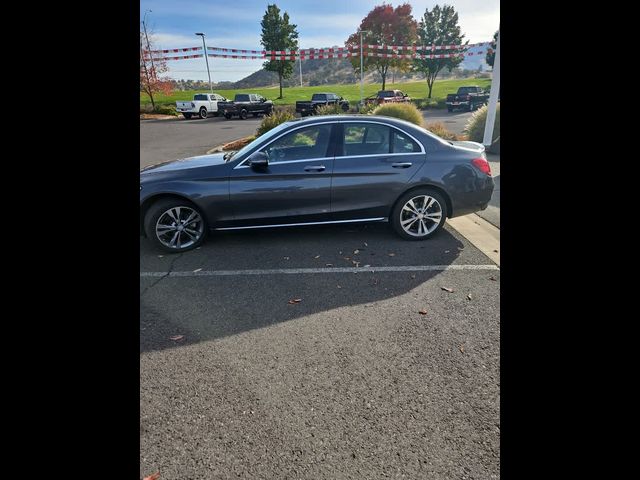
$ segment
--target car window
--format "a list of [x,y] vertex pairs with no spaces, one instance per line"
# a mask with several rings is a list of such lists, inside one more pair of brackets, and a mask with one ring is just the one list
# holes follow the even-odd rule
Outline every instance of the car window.
[[397,130],[393,129],[392,132],[392,153],[408,153],[421,152],[420,146],[406,134]]
[[208,98],[206,94],[197,94],[199,95],[194,95],[194,101],[206,101]]
[[268,154],[270,163],[326,157],[327,152],[329,145],[331,130],[331,125],[326,124],[322,125],[317,125],[299,129],[284,135],[261,150]]
[[362,123],[344,124],[344,142],[343,155],[348,156],[382,154],[389,153],[390,146],[389,141],[390,132],[387,126],[376,124]]

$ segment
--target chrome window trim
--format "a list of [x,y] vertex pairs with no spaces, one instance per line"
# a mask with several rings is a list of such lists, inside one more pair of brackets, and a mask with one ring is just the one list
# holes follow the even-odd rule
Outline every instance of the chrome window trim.
[[[300,163],[314,161],[333,161],[334,157],[315,157],[317,158],[301,159],[297,160],[279,161],[278,162],[274,161],[272,164],[270,161],[270,164],[277,165],[295,163]],[[233,168],[250,168],[250,165],[240,165]]]
[[[374,154],[351,156],[335,156],[335,159],[342,158],[347,158],[368,157],[384,155],[390,156],[397,155],[408,155],[427,154],[423,144],[415,137],[408,132],[399,127],[384,122],[366,119],[368,120],[338,120],[320,121],[295,127],[284,132],[260,147],[256,151],[260,150],[267,147],[272,143],[276,141],[283,136],[301,128],[305,128],[327,124],[331,125],[341,123],[341,124],[354,123],[370,123],[377,124],[393,128],[405,134],[414,140],[419,145],[421,150],[420,152],[402,153]],[[248,159],[248,155],[247,157],[232,169],[247,168],[251,166],[245,164]],[[307,159],[301,160],[288,161],[289,163],[296,162],[307,161]],[[288,162],[274,162],[274,164],[283,164]],[[322,157],[333,160],[334,157]],[[312,161],[317,159],[308,159]]]
[[387,220],[387,217],[376,217],[370,218],[348,220],[326,221],[283,224],[262,225],[252,226],[230,227],[214,228],[214,230],[235,230],[248,229],[271,228],[294,226],[302,226],[317,225],[330,224],[351,223],[364,222],[383,221]]

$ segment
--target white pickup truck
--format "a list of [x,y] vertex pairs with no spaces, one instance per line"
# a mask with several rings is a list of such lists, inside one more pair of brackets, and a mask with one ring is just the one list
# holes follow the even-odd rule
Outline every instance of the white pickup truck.
[[204,93],[200,94],[195,94],[192,101],[180,101],[176,102],[176,109],[178,113],[182,113],[185,118],[190,119],[193,115],[198,116],[203,119],[207,118],[208,114],[213,113],[215,117],[221,113],[218,109],[218,102],[228,101],[226,98],[218,94],[212,93]]

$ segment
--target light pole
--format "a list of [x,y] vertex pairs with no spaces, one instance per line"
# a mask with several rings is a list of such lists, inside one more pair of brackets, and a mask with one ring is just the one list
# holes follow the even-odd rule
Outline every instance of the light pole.
[[205,40],[205,34],[200,32],[199,33],[195,33],[195,35],[200,36],[202,37],[204,53],[204,56],[206,61],[208,77],[209,80],[210,92],[213,93],[211,80],[209,67],[208,60],[207,50]]
[[360,91],[360,103],[361,109],[364,105],[364,95],[363,80],[364,76],[363,71],[363,33],[371,33],[370,31],[360,30],[360,68],[361,72]]
[[149,9],[148,8],[145,12],[143,19],[143,26],[146,40],[147,44],[147,51],[149,55],[151,63],[152,71],[152,75],[155,75],[155,70],[153,62],[153,56],[150,50],[150,45],[147,33],[146,22],[146,14],[153,11]]
[[500,90],[500,33],[498,33],[493,69],[492,82],[489,99],[487,110],[487,115],[483,140],[483,144],[487,148],[493,144],[493,132],[496,115],[497,103]]

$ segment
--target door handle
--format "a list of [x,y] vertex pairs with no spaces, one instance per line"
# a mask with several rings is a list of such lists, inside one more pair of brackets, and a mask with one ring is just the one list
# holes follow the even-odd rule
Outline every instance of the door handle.
[[308,172],[311,171],[321,172],[325,170],[325,166],[323,165],[319,165],[315,166],[308,166],[303,169]]
[[397,163],[393,163],[392,166],[394,168],[407,168],[412,166],[412,163],[410,162],[395,162]]

